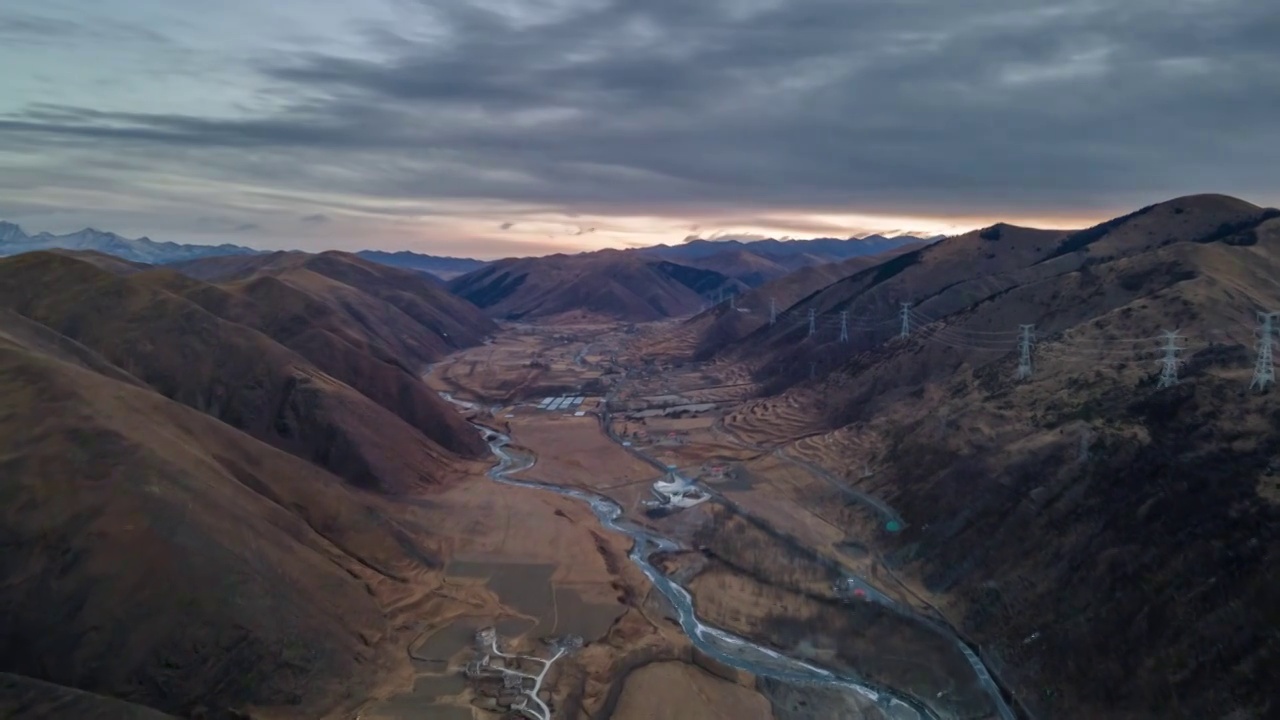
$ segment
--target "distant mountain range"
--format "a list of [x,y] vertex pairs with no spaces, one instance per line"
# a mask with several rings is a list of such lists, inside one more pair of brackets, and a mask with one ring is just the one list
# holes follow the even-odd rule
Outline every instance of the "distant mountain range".
[[363,250],[355,253],[358,257],[385,265],[427,273],[446,280],[477,270],[489,263],[480,260],[465,258],[434,256],[407,251],[391,252],[372,250]]
[[[861,238],[821,238],[802,240],[694,240],[675,245],[659,245],[624,251],[623,255],[670,262],[720,273],[753,288],[799,268],[881,253],[909,244],[921,242],[920,238],[905,236],[889,238],[877,234]],[[99,252],[133,262],[151,265],[168,265],[212,257],[257,255],[268,252],[234,244],[198,245],[154,241],[146,237],[131,239],[113,233],[90,228],[62,235],[45,232],[30,236],[16,224],[0,221],[0,257],[40,250],[62,250]],[[445,281],[476,272],[492,263],[478,259],[436,256],[407,251],[362,250],[353,254],[363,259],[383,265],[425,273]],[[619,250],[581,252],[583,256],[604,252],[612,256]]]
[[887,237],[873,234],[862,238],[821,238],[794,240],[767,239],[746,241],[738,240],[714,240],[698,239],[675,245],[662,244],[639,249],[634,252],[658,256],[676,262],[700,259],[736,250],[745,250],[755,255],[776,261],[792,268],[815,264],[811,262],[789,263],[787,259],[806,258],[817,258],[824,262],[842,260],[851,257],[877,254],[903,245],[936,240],[942,237],[924,238],[909,236]]
[[211,246],[156,242],[146,237],[131,239],[112,233],[89,228],[65,235],[56,235],[46,232],[28,236],[17,224],[0,221],[0,256],[10,256],[32,251],[57,249],[101,252],[131,261],[150,264],[167,264],[209,257],[229,255],[247,255],[262,252],[251,248],[230,244]]

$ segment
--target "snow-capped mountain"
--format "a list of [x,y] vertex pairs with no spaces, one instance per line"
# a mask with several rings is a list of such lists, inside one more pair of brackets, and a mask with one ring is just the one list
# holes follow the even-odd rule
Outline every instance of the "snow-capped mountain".
[[215,246],[182,244],[170,242],[157,242],[145,237],[134,239],[125,238],[114,233],[88,228],[65,235],[54,235],[45,231],[29,237],[17,224],[0,221],[0,256],[9,256],[31,251],[56,249],[97,251],[135,262],[151,264],[165,264],[214,256],[255,254],[261,251],[239,245],[225,244]]

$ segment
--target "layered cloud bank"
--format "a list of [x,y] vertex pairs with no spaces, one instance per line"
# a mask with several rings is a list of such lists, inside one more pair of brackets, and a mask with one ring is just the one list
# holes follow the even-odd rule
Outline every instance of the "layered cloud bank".
[[0,9],[0,63],[19,70],[0,77],[0,216],[62,231],[96,221],[129,232],[197,242],[224,235],[266,246],[396,246],[446,254],[499,255],[677,241],[690,234],[845,235],[892,231],[955,232],[1001,218],[1043,225],[1080,225],[1155,200],[1212,188],[1269,204],[1280,198],[1280,124],[1275,123],[1280,87],[1276,13],[1252,0],[1106,3],[1052,0],[981,0],[975,3],[821,0],[624,3],[601,0],[382,0],[363,4],[235,1],[181,9],[153,0],[105,0],[88,13],[72,4],[17,0]]

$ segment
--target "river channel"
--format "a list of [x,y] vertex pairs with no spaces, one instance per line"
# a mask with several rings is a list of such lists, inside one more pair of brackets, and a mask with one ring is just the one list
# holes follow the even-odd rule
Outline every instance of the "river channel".
[[[807,684],[834,687],[857,693],[874,702],[889,720],[939,720],[938,716],[912,699],[882,688],[841,676],[801,660],[787,656],[734,634],[705,624],[696,615],[690,593],[658,570],[649,559],[654,553],[676,551],[683,548],[674,541],[655,534],[625,519],[621,506],[609,498],[579,489],[513,478],[509,475],[527,470],[537,462],[535,458],[518,458],[506,449],[510,437],[476,424],[500,462],[488,471],[489,477],[499,483],[551,492],[580,500],[588,504],[601,524],[607,529],[630,537],[634,543],[629,557],[667,599],[675,611],[681,628],[699,650],[724,664],[756,675],[794,684]],[[460,405],[465,403],[446,396],[450,400]]]
[[[745,638],[706,624],[697,617],[690,592],[654,567],[650,559],[655,553],[685,550],[677,541],[656,534],[624,518],[622,507],[610,498],[576,488],[509,477],[534,467],[536,457],[517,457],[507,449],[510,437],[488,427],[472,423],[481,433],[499,462],[488,471],[489,478],[499,483],[551,492],[587,503],[601,524],[608,530],[628,536],[634,543],[628,558],[637,565],[675,610],[680,627],[698,649],[726,665],[763,677],[795,685],[810,685],[856,693],[870,700],[888,720],[943,720],[937,713],[913,697],[858,678],[848,677],[783,654]],[[983,663],[957,638],[951,637],[974,668],[979,681],[991,696],[998,715],[1004,720],[1015,720],[1016,716],[1004,701]],[[441,392],[442,399],[473,412],[484,409],[478,404],[458,399],[447,392]]]

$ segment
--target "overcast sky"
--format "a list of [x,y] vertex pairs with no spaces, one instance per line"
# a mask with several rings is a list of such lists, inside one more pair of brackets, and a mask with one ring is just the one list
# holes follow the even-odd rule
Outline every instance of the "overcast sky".
[[1058,226],[1082,225],[1181,194],[1217,191],[1280,206],[1280,13],[1266,0],[264,0],[3,0],[0,4],[0,217],[34,230],[70,231],[88,225],[156,239],[312,249],[376,247],[481,257],[679,241],[692,234],[844,235],[877,231],[953,232],[1000,220]]

